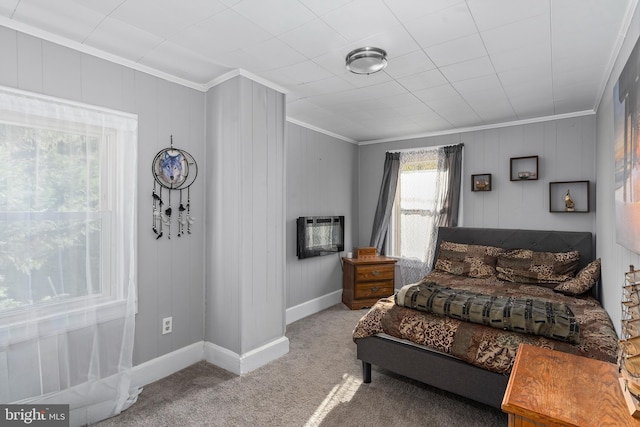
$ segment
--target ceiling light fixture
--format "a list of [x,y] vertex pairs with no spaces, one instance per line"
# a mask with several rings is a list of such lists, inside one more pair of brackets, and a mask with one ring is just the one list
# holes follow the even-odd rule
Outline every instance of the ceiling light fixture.
[[387,66],[386,51],[382,49],[374,47],[363,47],[351,51],[346,57],[346,68],[353,73],[358,74],[370,74],[378,72],[384,69]]

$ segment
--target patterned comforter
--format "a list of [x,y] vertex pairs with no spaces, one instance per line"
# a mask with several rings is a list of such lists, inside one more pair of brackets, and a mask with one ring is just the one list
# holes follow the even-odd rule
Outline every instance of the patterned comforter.
[[422,280],[438,283],[453,288],[490,295],[520,298],[534,298],[567,304],[574,313],[580,328],[580,343],[575,345],[545,337],[502,330],[395,305],[393,296],[379,300],[358,322],[353,333],[354,340],[382,333],[423,345],[451,355],[474,365],[490,371],[508,374],[511,370],[519,344],[524,343],[615,363],[617,355],[618,339],[610,318],[598,301],[590,296],[572,297],[557,293],[551,289],[535,285],[506,282],[493,278],[482,279],[465,277],[434,270]]

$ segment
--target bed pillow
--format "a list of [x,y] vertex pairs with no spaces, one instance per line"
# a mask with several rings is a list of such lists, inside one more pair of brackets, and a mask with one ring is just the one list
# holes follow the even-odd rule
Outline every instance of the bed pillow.
[[502,248],[480,245],[457,243],[446,241],[442,241],[440,247],[437,260],[435,265],[435,269],[452,274],[477,278],[484,278],[493,277],[497,275],[495,267],[498,255],[504,252]]
[[555,291],[568,295],[576,296],[588,292],[595,284],[599,280],[601,271],[601,259],[599,258],[590,263],[577,273],[576,277],[561,283],[554,288]]
[[514,249],[501,254],[498,258],[496,268],[498,275],[498,279],[513,282],[521,283],[536,284],[551,288],[574,277],[579,263],[579,254],[577,251],[561,252],[538,252],[526,249]]

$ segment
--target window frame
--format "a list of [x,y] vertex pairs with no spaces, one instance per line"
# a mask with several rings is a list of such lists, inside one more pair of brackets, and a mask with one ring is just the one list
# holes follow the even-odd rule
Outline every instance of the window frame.
[[[137,221],[137,195],[132,194],[133,212],[131,216],[128,208],[116,207],[123,202],[117,192],[121,185],[117,170],[119,160],[131,155],[132,168],[136,166],[137,154],[137,116],[112,110],[7,88],[0,88],[0,96],[14,94],[32,99],[36,102],[49,102],[86,111],[88,116],[92,114],[108,115],[107,125],[97,126],[89,119],[85,122],[74,122],[67,117],[57,118],[13,112],[0,107],[0,122],[13,125],[71,133],[80,133],[99,139],[99,207],[95,210],[55,212],[30,212],[45,219],[49,216],[72,218],[77,215],[90,220],[95,219],[100,221],[99,243],[100,251],[99,269],[100,292],[58,300],[38,302],[0,310],[0,345],[7,339],[11,342],[24,340],[33,335],[33,323],[38,321],[38,328],[45,330],[56,329],[72,321],[78,327],[91,324],[96,318],[102,321],[119,318],[126,309],[129,286],[134,286],[137,278],[137,238],[134,227],[133,243],[133,262],[123,267],[116,257],[119,250],[124,250],[127,243],[117,230],[118,225],[128,220]],[[134,272],[128,275],[129,280],[117,280],[118,270],[124,268]],[[122,141],[134,137],[134,147],[125,147]],[[9,211],[0,211],[8,219],[13,214]],[[137,171],[131,170],[131,176],[136,179]],[[9,326],[11,330],[10,337],[6,336]],[[88,311],[93,311],[95,315],[88,315]],[[137,307],[137,296],[134,301]]]
[[[401,167],[398,172],[398,179],[391,213],[391,217],[387,234],[387,242],[389,242],[389,251],[390,256],[401,259],[404,258],[413,258],[401,253],[402,245],[402,229],[401,222],[403,214],[401,205],[402,191],[402,176],[408,172],[402,170],[407,165],[426,164],[434,161],[432,159],[419,160],[409,161],[405,163],[401,162]],[[428,170],[437,173],[438,169],[437,160],[431,167],[426,167],[420,170]],[[435,213],[428,210],[420,209],[414,209],[419,212],[424,211],[424,216],[434,217]],[[430,147],[430,149],[438,150],[438,147]],[[420,149],[415,149],[416,152],[421,151]]]

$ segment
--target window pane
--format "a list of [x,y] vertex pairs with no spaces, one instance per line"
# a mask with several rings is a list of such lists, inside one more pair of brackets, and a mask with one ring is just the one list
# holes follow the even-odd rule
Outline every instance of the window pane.
[[429,160],[408,162],[404,164],[400,173],[392,221],[392,255],[408,258],[415,258],[425,261],[426,249],[432,244],[431,237],[435,219],[434,214],[436,199],[436,188],[438,176],[437,167],[437,161]]
[[419,170],[415,171],[401,172],[401,177],[400,181],[401,187],[401,207],[403,211],[424,210],[430,209],[433,205],[435,197],[436,177],[436,172],[433,170]]
[[0,311],[4,310],[100,293],[101,244],[102,224],[100,209],[100,137],[84,135],[41,127],[29,127],[12,124],[0,124],[0,155],[7,167],[0,168],[0,213],[4,220],[0,228]]

